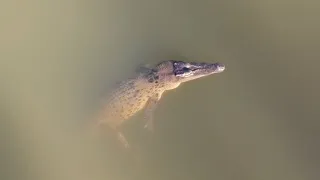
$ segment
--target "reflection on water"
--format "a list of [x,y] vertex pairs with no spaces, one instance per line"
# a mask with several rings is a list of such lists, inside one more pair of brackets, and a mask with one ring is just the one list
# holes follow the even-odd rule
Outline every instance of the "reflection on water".
[[[84,2],[80,1],[22,2],[18,5],[11,1],[4,5],[3,27],[1,31],[1,63],[0,68],[1,96],[1,179],[136,179],[251,179],[319,179],[319,114],[316,107],[319,107],[318,61],[319,57],[319,3],[310,1],[261,1],[201,1],[188,2],[179,0],[149,1],[121,1],[110,0]],[[142,174],[135,176],[129,173],[134,172],[130,153],[120,151],[114,147],[102,148],[85,136],[84,130],[87,119],[97,108],[101,98],[113,82],[130,77],[138,65],[145,63],[153,64],[166,59],[173,59],[220,62],[224,63],[228,68],[226,72],[216,77],[210,77],[186,84],[171,92],[165,93],[156,112],[156,133],[151,135],[144,131],[138,116],[124,127],[130,138],[139,148]]]

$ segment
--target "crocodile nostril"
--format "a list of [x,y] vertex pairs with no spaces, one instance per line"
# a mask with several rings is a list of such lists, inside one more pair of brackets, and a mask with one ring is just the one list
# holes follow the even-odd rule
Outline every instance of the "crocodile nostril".
[[216,69],[220,72],[225,70],[225,66],[224,65],[219,63],[215,63]]
[[220,71],[224,71],[225,70],[225,66],[219,66],[218,68]]

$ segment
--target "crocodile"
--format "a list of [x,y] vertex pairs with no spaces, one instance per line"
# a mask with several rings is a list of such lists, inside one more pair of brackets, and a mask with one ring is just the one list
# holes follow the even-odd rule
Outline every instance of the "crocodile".
[[103,107],[98,116],[97,123],[97,127],[104,127],[106,126],[114,131],[117,135],[118,140],[127,148],[130,147],[128,142],[119,127],[127,120],[144,108],[144,116],[143,118],[145,122],[144,128],[150,131],[154,131],[154,120],[153,113],[156,108],[159,101],[165,91],[174,89],[178,87],[183,83],[214,74],[223,72],[226,68],[222,63],[187,62],[176,60],[167,60],[158,64],[153,68],[143,68],[145,72],[142,72],[134,78],[129,79],[120,83],[118,87],[111,94],[107,100],[107,102]]

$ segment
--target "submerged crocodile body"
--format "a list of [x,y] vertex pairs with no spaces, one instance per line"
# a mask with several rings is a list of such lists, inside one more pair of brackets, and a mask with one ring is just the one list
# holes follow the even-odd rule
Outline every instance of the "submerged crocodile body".
[[221,73],[225,70],[225,66],[219,63],[201,63],[169,60],[159,63],[155,68],[149,69],[136,77],[123,82],[120,85],[111,95],[108,100],[107,103],[99,114],[98,119],[97,126],[106,125],[115,131],[119,139],[127,149],[129,145],[126,139],[119,129],[123,122],[127,120],[139,111],[145,108],[145,114],[144,118],[145,122],[145,126],[148,130],[153,131],[153,112],[155,109],[158,102],[165,91],[177,88],[182,83],[217,73]]

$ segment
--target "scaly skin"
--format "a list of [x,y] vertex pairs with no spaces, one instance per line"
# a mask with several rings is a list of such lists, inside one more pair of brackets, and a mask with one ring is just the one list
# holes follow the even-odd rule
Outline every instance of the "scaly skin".
[[127,149],[129,145],[126,139],[119,129],[123,122],[131,117],[141,110],[145,108],[145,118],[146,123],[145,128],[153,132],[153,112],[155,109],[158,102],[165,91],[177,88],[182,83],[217,73],[223,72],[225,68],[224,65],[217,63],[213,64],[205,63],[190,63],[179,61],[165,61],[159,64],[153,69],[149,69],[149,71],[141,74],[134,78],[123,82],[111,95],[98,117],[98,126],[106,125],[112,129],[117,133],[118,138]]

